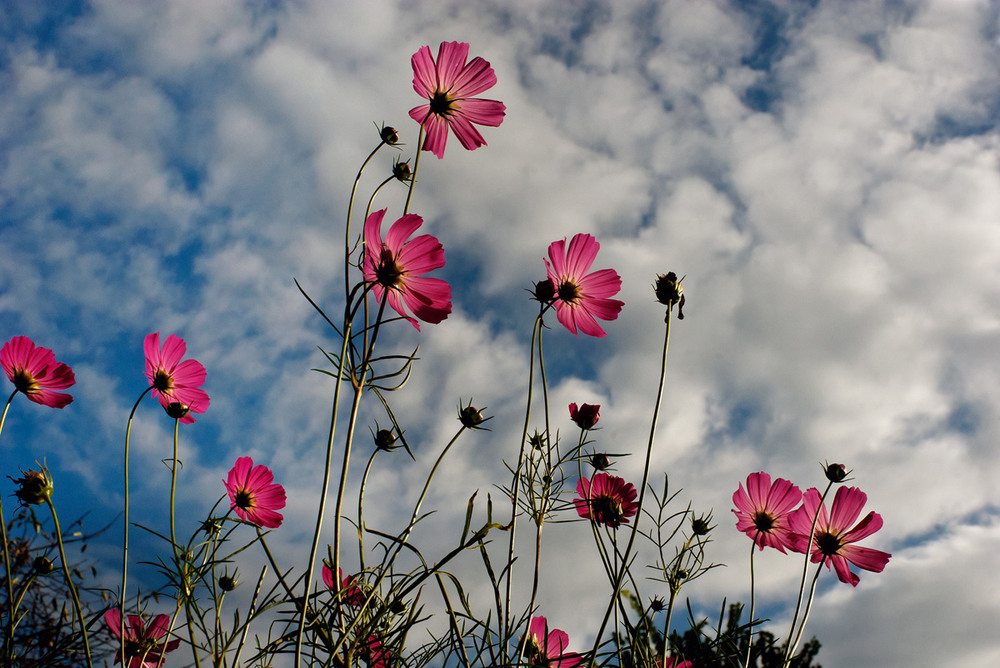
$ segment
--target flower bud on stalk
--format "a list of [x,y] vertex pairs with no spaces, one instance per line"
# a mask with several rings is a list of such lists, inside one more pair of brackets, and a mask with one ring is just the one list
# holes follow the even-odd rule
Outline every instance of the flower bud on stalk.
[[670,308],[676,304],[678,308],[678,320],[685,319],[682,310],[686,300],[683,291],[683,284],[684,276],[679,280],[674,272],[668,272],[667,274],[659,275],[654,286],[654,291],[658,302]]
[[52,480],[46,468],[42,467],[40,471],[30,470],[26,471],[22,470],[23,478],[17,479],[7,476],[19,487],[15,491],[15,495],[23,506],[36,505],[41,505],[50,499],[54,489]]

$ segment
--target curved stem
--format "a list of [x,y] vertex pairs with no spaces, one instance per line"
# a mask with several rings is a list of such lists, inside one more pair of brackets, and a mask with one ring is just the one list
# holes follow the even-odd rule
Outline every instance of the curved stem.
[[[4,646],[6,655],[5,660],[5,665],[13,665],[13,654],[14,622],[16,610],[15,599],[13,591],[13,582],[5,518],[3,512],[2,498],[0,500],[0,539],[2,539],[2,548],[4,560],[6,579],[8,610],[7,623],[5,627],[5,639]],[[14,397],[19,390],[14,390],[7,401],[0,419],[0,435],[2,433],[8,411]]]
[[127,578],[128,560],[129,526],[129,509],[130,505],[129,488],[129,468],[130,434],[132,423],[140,402],[153,389],[151,385],[139,396],[132,408],[127,423],[125,439],[124,460],[124,520],[121,593],[119,602],[120,624],[119,634],[121,657],[125,656],[125,609]]
[[67,585],[71,595],[76,616],[79,622],[81,633],[83,637],[84,645],[88,666],[93,667],[92,658],[87,631],[87,627],[77,591],[72,579],[65,553],[61,529],[55,508],[50,498],[47,495],[45,500],[52,515],[58,548]]

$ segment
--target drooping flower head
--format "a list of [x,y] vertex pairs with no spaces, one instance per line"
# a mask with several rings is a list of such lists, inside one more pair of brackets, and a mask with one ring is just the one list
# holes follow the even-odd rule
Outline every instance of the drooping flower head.
[[625,303],[611,298],[621,289],[621,277],[612,269],[605,269],[587,273],[596,258],[600,245],[592,235],[580,233],[571,239],[567,248],[565,239],[553,242],[548,249],[549,259],[545,260],[549,280],[555,291],[555,306],[558,320],[572,333],[577,334],[578,329],[585,334],[603,338],[606,334],[595,320],[615,320]]
[[821,496],[817,488],[810,489],[804,494],[802,507],[790,517],[791,527],[795,533],[796,551],[805,553],[809,540],[809,532],[816,517],[814,537],[812,542],[811,561],[817,563],[822,560],[829,568],[833,568],[841,581],[856,587],[860,579],[858,575],[850,570],[849,563],[872,572],[882,572],[891,557],[889,553],[853,544],[875,533],[883,526],[882,516],[871,511],[852,528],[867,500],[866,494],[856,487],[841,487],[837,490],[829,516],[825,504],[820,504]]
[[152,388],[152,395],[159,400],[163,407],[171,417],[178,417],[182,423],[188,424],[196,421],[190,413],[204,413],[210,405],[209,395],[199,387],[205,382],[206,374],[204,366],[196,360],[181,360],[186,352],[186,344],[184,340],[173,334],[167,337],[161,349],[159,332],[147,334],[144,341],[145,374]]
[[770,475],[764,472],[755,472],[747,477],[745,491],[742,482],[732,498],[735,507],[733,511],[737,518],[737,530],[746,533],[762,551],[766,545],[785,553],[786,548],[794,550],[794,540],[789,522],[793,511],[803,498],[800,489],[787,480],[780,478],[772,483]]
[[4,344],[0,352],[0,363],[16,390],[22,392],[29,400],[47,406],[62,409],[74,400],[70,394],[51,391],[65,389],[75,385],[75,376],[71,368],[67,365],[56,361],[52,350],[35,346],[32,340],[24,336],[16,336]]
[[506,106],[499,101],[472,97],[487,90],[496,84],[497,78],[489,63],[479,56],[468,62],[469,43],[441,42],[436,62],[432,57],[429,45],[421,47],[411,58],[414,73],[413,86],[416,93],[429,101],[410,110],[409,116],[422,125],[426,134],[422,149],[430,151],[440,159],[444,154],[449,126],[466,150],[473,150],[487,143],[473,124],[497,127],[502,123]]
[[[158,614],[147,627],[141,616],[130,614],[124,628],[124,651],[127,668],[154,668],[162,664],[162,656],[176,649],[181,642],[177,638],[164,643],[159,641],[167,634],[170,624],[170,618],[164,614]],[[122,638],[122,623],[120,611],[115,607],[105,612],[104,619],[112,634],[117,638]],[[120,648],[115,657],[114,664],[123,662],[122,652]]]
[[545,616],[537,616],[531,619],[525,643],[524,653],[528,666],[535,668],[574,668],[580,664],[582,659],[579,654],[565,651],[568,646],[568,634],[558,629],[549,629]]
[[286,507],[286,493],[282,486],[273,482],[273,473],[264,465],[254,466],[251,457],[240,457],[235,463],[224,482],[231,500],[231,507],[240,518],[259,526],[269,528],[278,528],[283,520],[283,516],[276,511]]
[[635,501],[637,493],[633,485],[619,477],[602,472],[595,474],[590,482],[585,478],[580,479],[577,486],[577,492],[581,496],[574,501],[579,516],[616,529],[622,523],[629,524],[629,518],[637,513],[638,507]]
[[[343,569],[339,567],[338,571],[341,581],[341,590],[345,591],[343,600],[352,606],[359,606],[363,605],[365,599],[364,595],[361,591],[354,583],[354,576],[350,575],[346,577],[343,576]],[[332,569],[325,562],[322,568],[322,578],[328,589],[335,590],[335,582],[333,578]]]
[[600,405],[583,404],[579,406],[574,402],[569,405],[570,416],[572,421],[583,430],[588,430],[593,429],[600,419]]
[[[373,291],[380,304],[385,298],[394,310],[420,330],[417,319],[434,324],[443,321],[451,312],[451,288],[446,281],[421,275],[445,265],[443,247],[433,235],[423,235],[408,239],[422,224],[422,217],[407,213],[392,224],[383,243],[381,236],[381,225],[386,209],[369,214],[364,226],[365,254],[363,269],[364,278],[373,284]],[[408,315],[407,309],[416,317]]]

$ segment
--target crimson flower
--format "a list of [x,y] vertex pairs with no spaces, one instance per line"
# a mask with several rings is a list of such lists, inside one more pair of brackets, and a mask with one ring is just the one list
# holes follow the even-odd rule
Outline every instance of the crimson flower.
[[[155,668],[162,664],[162,656],[176,649],[181,641],[176,639],[163,643],[158,641],[167,634],[170,624],[170,618],[164,614],[158,614],[147,627],[141,616],[129,615],[128,622],[124,627],[124,653],[127,660],[127,668]],[[104,618],[112,634],[117,638],[122,638],[122,623],[120,610],[112,608],[105,613]],[[122,648],[115,655],[114,663],[122,663]]]
[[533,668],[573,668],[581,663],[582,659],[579,654],[565,651],[568,645],[568,634],[561,630],[548,628],[546,617],[542,616],[535,616],[530,623],[524,652],[528,665]]
[[737,518],[736,529],[747,534],[762,551],[766,545],[785,553],[786,548],[795,550],[795,542],[789,522],[793,511],[802,499],[802,492],[789,481],[781,478],[775,480],[772,485],[770,474],[763,472],[756,472],[748,475],[746,491],[741,483],[732,498],[736,507],[733,511]]
[[479,56],[468,62],[469,43],[441,42],[436,63],[428,46],[423,46],[412,56],[411,61],[414,73],[413,86],[416,93],[429,101],[408,111],[410,117],[422,125],[427,134],[422,149],[430,151],[440,159],[444,154],[449,126],[465,149],[472,150],[487,144],[473,124],[497,127],[502,123],[506,106],[498,101],[471,97],[495,86],[497,78],[489,63]]
[[619,477],[602,472],[595,474],[590,482],[585,478],[580,479],[577,486],[577,492],[581,496],[574,501],[579,516],[616,529],[622,523],[629,524],[629,518],[637,513],[638,507],[635,501],[637,493],[633,485]]
[[75,375],[68,365],[56,361],[52,350],[35,346],[32,340],[24,336],[16,336],[4,344],[0,352],[0,363],[16,390],[22,392],[31,401],[47,406],[62,409],[74,400],[70,394],[51,391],[65,389],[75,385]]
[[240,457],[228,474],[228,480],[224,481],[231,500],[231,507],[239,517],[260,527],[273,528],[280,527],[284,517],[276,511],[286,507],[286,493],[282,486],[273,482],[273,473],[264,465],[254,466],[251,457]]
[[[444,266],[445,262],[443,248],[433,235],[423,235],[408,239],[423,223],[422,217],[407,213],[392,224],[383,243],[381,236],[381,225],[386,209],[369,214],[364,226],[365,252],[363,271],[365,280],[371,282],[377,300],[381,303],[386,299],[391,307],[420,330],[416,318],[436,325],[451,313],[451,288],[446,281],[419,275]],[[408,316],[407,309],[413,312],[415,317]]]
[[575,402],[569,405],[569,409],[571,420],[583,430],[589,430],[594,428],[600,418],[600,405],[593,405],[585,403],[578,407]]
[[592,235],[579,233],[572,238],[567,249],[565,239],[553,242],[548,248],[549,260],[545,260],[549,280],[554,289],[557,318],[570,332],[577,334],[577,330],[594,337],[604,337],[607,333],[596,323],[596,318],[604,320],[615,320],[625,303],[611,298],[621,289],[621,277],[612,269],[605,269],[587,273],[596,258],[600,245]]
[[871,511],[852,528],[867,500],[867,495],[856,487],[839,487],[828,516],[826,506],[820,504],[821,496],[817,488],[810,489],[804,494],[802,507],[790,517],[791,527],[795,533],[796,551],[804,553],[808,547],[810,530],[816,517],[811,559],[812,563],[825,562],[828,568],[833,568],[841,581],[856,587],[860,579],[858,575],[850,570],[849,564],[874,572],[882,572],[892,554],[853,544],[875,533],[883,526],[882,516]]
[[[351,575],[344,577],[342,568],[338,568],[338,572],[341,579],[341,589],[345,591],[344,599],[350,606],[359,606],[363,605],[365,597],[359,588],[353,584],[355,576]],[[336,587],[333,577],[332,570],[328,565],[324,564],[322,568],[322,578],[327,587],[332,590]]]
[[147,334],[144,341],[145,373],[152,388],[152,395],[159,400],[163,407],[171,417],[180,418],[181,423],[189,424],[196,421],[189,413],[204,413],[210,405],[209,395],[199,387],[205,382],[206,374],[204,366],[196,360],[181,360],[186,352],[186,342],[181,338],[172,334],[167,337],[161,348],[159,332]]

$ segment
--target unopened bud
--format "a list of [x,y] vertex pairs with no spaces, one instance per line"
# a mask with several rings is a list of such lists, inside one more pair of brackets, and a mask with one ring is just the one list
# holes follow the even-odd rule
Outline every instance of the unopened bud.
[[51,478],[46,468],[42,467],[40,471],[30,470],[26,471],[22,470],[23,477],[19,479],[9,478],[19,487],[15,491],[15,495],[23,505],[40,505],[50,499],[54,489]]
[[471,405],[471,403],[463,408],[460,404],[459,419],[463,426],[470,429],[482,428],[479,426],[488,419],[483,416],[480,410]]
[[237,575],[234,571],[233,575],[227,574],[223,574],[219,579],[219,587],[226,592],[231,592],[237,587],[239,583]]
[[835,463],[825,465],[825,474],[827,479],[831,482],[836,483],[840,483],[845,481],[850,473],[843,464]]
[[378,450],[391,451],[395,448],[396,437],[391,430],[385,429],[380,429],[375,436],[375,445]]
[[611,465],[611,461],[608,455],[603,453],[598,453],[591,456],[590,461],[591,465],[598,471],[604,471]]
[[549,279],[545,279],[534,284],[533,298],[540,303],[547,304],[553,300],[556,294],[556,291],[552,283]]
[[392,173],[393,177],[399,181],[405,183],[410,181],[412,177],[411,169],[407,161],[398,161],[393,164]]
[[164,408],[169,417],[176,419],[182,419],[188,415],[190,407],[179,402],[171,402]]
[[53,562],[45,556],[40,556],[35,558],[32,564],[33,570],[40,575],[46,575],[52,572],[55,568]]
[[383,126],[380,130],[380,137],[383,142],[391,146],[396,145],[399,141],[398,133],[392,126]]
[[674,272],[668,272],[667,274],[659,275],[654,286],[654,290],[657,300],[669,308],[675,305],[678,307],[678,319],[683,319],[684,317],[682,310],[685,302],[682,283],[685,278],[678,279]]
[[697,536],[702,536],[706,535],[711,531],[712,527],[710,523],[711,521],[711,515],[706,515],[708,516],[697,517],[692,520],[692,532]]

